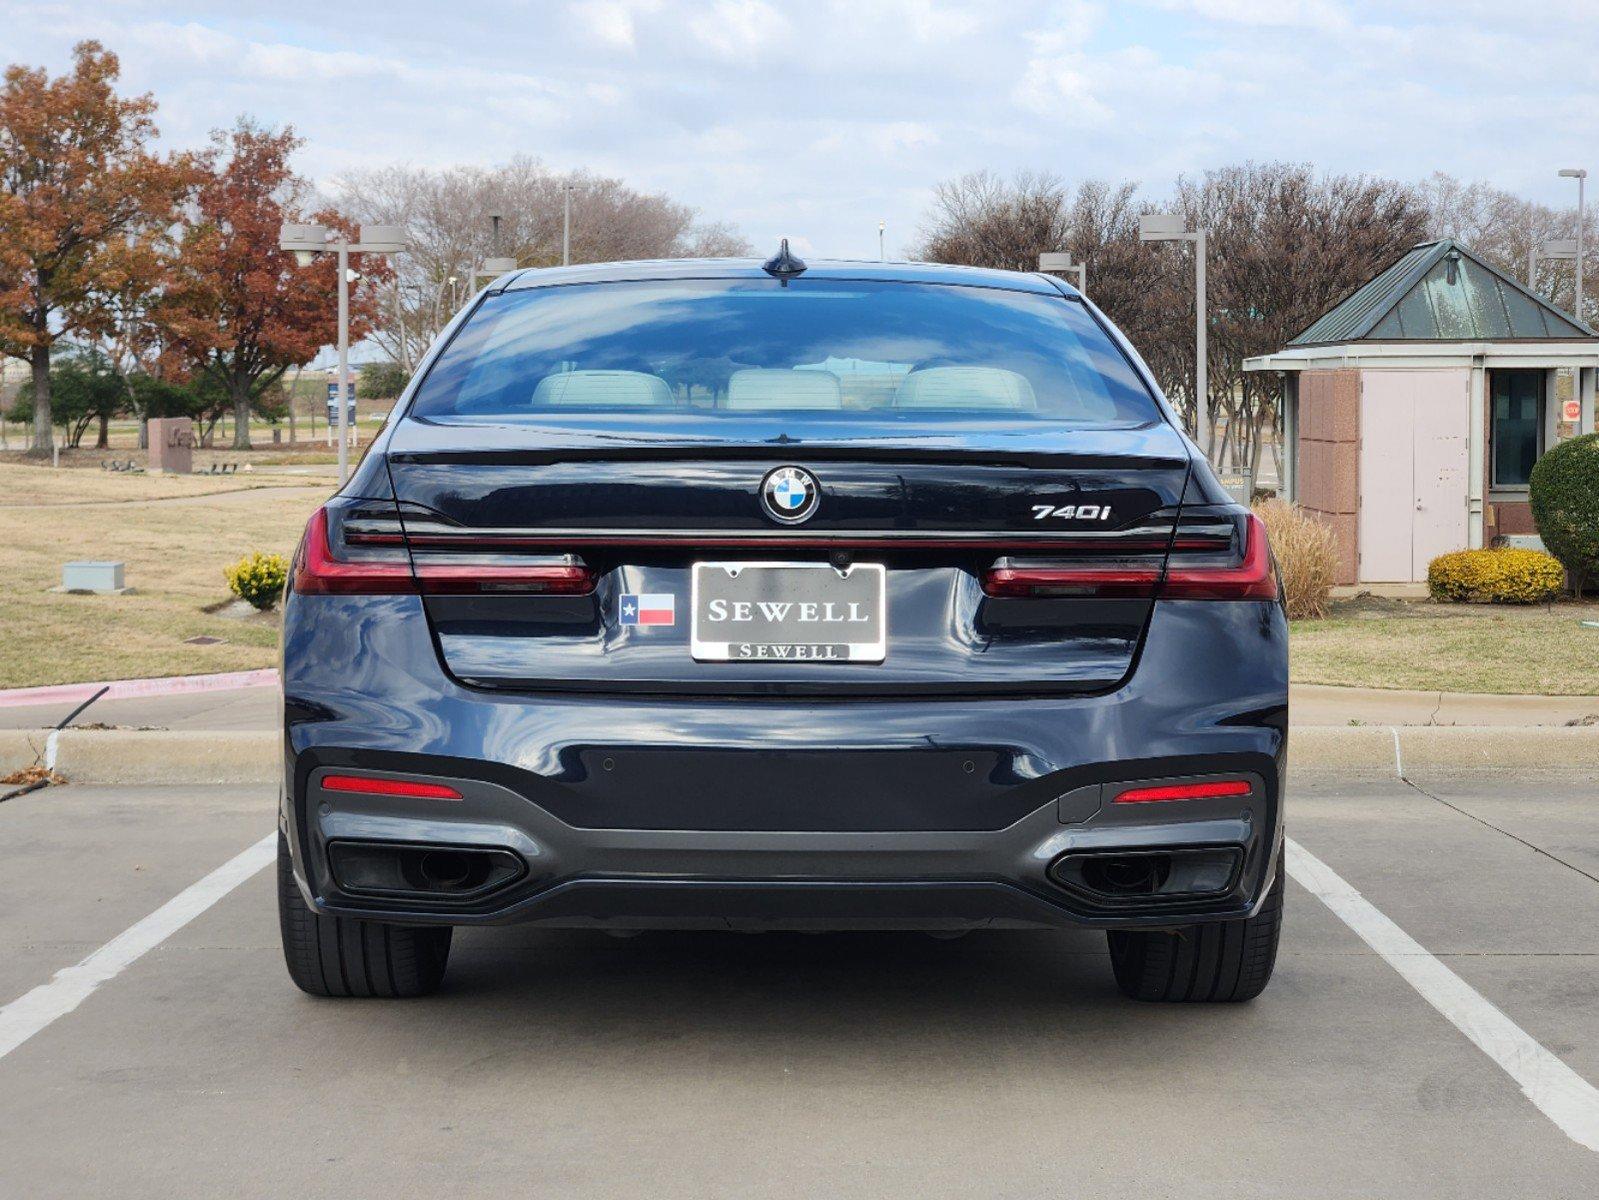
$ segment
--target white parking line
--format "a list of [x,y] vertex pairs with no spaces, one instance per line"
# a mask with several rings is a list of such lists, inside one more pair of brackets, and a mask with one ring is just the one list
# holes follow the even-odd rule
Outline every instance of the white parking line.
[[234,857],[73,966],[58,971],[52,979],[0,1008],[0,1059],[59,1018],[73,1011],[101,984],[114,977],[242,884],[273,860],[277,833],[272,833]]
[[1570,1138],[1591,1151],[1599,1152],[1599,1091],[1520,1028],[1499,1009],[1426,950],[1329,867],[1293,840],[1287,839],[1287,869],[1292,878],[1319,899],[1407,981],[1428,1002],[1516,1081],[1527,1098]]

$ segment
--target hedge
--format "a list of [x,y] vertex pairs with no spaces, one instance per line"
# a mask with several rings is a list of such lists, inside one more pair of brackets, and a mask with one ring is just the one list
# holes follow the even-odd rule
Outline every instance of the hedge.
[[1568,439],[1549,449],[1534,465],[1530,478],[1530,504],[1534,521],[1546,548],[1566,567],[1576,594],[1581,598],[1585,585],[1599,578],[1599,432]]
[[1564,589],[1564,574],[1560,563],[1550,555],[1534,550],[1502,548],[1453,552],[1434,559],[1428,569],[1429,590],[1435,599],[1445,601],[1512,604],[1528,604],[1549,601],[1559,597]]

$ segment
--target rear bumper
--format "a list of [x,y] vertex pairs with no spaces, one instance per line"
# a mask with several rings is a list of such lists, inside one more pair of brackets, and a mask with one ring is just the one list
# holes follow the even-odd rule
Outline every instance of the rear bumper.
[[[1286,731],[1286,630],[1275,604],[1159,604],[1135,676],[1111,695],[948,701],[813,701],[497,695],[464,688],[441,671],[415,598],[306,597],[292,605],[285,624],[285,782],[282,822],[306,900],[319,911],[408,923],[488,924],[518,922],[615,928],[960,929],[977,927],[1158,926],[1243,917],[1258,908],[1280,852]],[[460,898],[421,898],[344,885],[333,863],[340,844],[509,851],[524,869],[487,892]],[[1233,851],[1237,865],[1222,887],[1199,895],[1106,901],[1062,884],[1050,868],[1065,855],[1198,850]],[[1112,805],[1113,784],[1218,774],[1248,776],[1249,795],[1172,803]],[[447,782],[463,796],[456,802],[327,792],[318,781],[331,768]]]

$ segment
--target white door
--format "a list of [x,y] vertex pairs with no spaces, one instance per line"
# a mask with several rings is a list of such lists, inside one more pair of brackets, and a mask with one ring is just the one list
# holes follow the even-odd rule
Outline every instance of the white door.
[[1415,430],[1414,487],[1415,495],[1411,579],[1425,581],[1430,562],[1440,555],[1468,547],[1468,485],[1469,371],[1413,371]]
[[1466,495],[1469,372],[1464,370],[1362,371],[1359,484],[1359,578],[1361,582],[1423,582],[1429,562],[1439,554],[1465,547],[1467,535]]

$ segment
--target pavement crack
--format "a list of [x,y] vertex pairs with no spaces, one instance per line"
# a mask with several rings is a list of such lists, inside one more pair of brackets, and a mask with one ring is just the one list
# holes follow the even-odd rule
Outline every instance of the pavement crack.
[[1599,877],[1567,860],[1484,818],[1423,788],[1404,775],[1398,774],[1400,781],[1421,795],[1483,826],[1512,840],[1587,879],[1599,885]]

